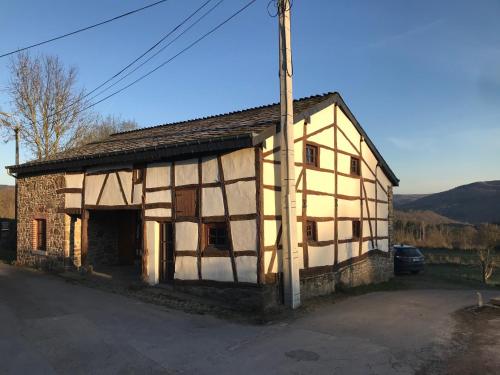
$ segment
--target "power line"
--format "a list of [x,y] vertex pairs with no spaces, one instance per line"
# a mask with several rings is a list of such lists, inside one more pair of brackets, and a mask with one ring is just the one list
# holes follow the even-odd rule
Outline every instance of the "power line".
[[193,47],[201,41],[216,31],[256,2],[258,0],[251,0],[251,1],[234,13],[229,17],[193,42],[169,59],[165,61],[161,64],[147,73],[141,76],[132,82],[127,85],[103,98],[98,101],[91,104],[85,107],[77,112],[79,113],[92,107],[106,100],[130,87],[158,70],[175,59],[179,56],[187,51]]
[[133,14],[168,1],[169,0],[159,0],[159,1],[143,7],[130,11],[109,19],[100,22],[86,27],[82,28],[76,30],[53,38],[40,42],[14,50],[4,54],[0,55],[0,59],[1,58],[20,52],[26,50],[48,43],[73,35],[111,22],[119,19]]
[[[75,115],[93,107],[125,90],[155,72],[175,59],[193,47],[201,41],[216,31],[220,28],[245,10],[255,2],[258,0],[251,0],[251,1],[234,13],[229,17],[193,42],[176,54],[153,69],[147,73],[141,76],[127,85],[103,98],[95,102],[90,104],[79,110],[75,114]],[[53,114],[52,116],[64,112],[68,113],[69,108],[67,108]],[[202,16],[203,17],[207,14],[223,1],[218,1],[220,2],[213,7]],[[198,19],[190,28],[196,24],[201,19]],[[170,44],[174,41],[179,38],[181,34],[173,40]],[[183,32],[184,34],[189,28],[185,30]],[[94,96],[100,95],[102,92]],[[134,71],[138,69],[136,68]],[[106,90],[110,88],[108,87]],[[72,105],[68,106],[71,107]]]
[[[207,0],[186,18],[172,29],[158,41],[131,62],[111,77],[87,93],[70,103],[66,107],[48,115],[48,119],[60,114],[66,115],[70,112],[71,108],[111,81],[120,75],[143,57],[153,50],[177,30],[194,16],[212,0]],[[171,42],[132,71],[113,84],[98,93],[90,98],[90,101],[121,81],[147,62],[168,46],[178,39],[178,37]],[[195,23],[198,22],[223,1],[222,0],[198,19]],[[190,28],[188,28],[179,35],[181,35]]]
[[188,27],[181,32],[181,33],[168,43],[136,67],[112,84],[103,90],[91,97],[90,101],[116,85],[123,80],[128,77],[147,63],[156,56],[167,48],[177,40],[183,35],[197,24],[210,13],[221,4],[225,0],[219,0],[216,4],[209,9]]

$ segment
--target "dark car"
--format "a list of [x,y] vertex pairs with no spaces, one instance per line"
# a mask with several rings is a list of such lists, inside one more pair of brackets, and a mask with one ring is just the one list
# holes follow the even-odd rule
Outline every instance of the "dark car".
[[413,273],[417,273],[423,270],[425,262],[424,257],[420,250],[414,247],[405,245],[395,245],[394,248],[394,270],[396,274],[401,273],[405,273],[409,272]]

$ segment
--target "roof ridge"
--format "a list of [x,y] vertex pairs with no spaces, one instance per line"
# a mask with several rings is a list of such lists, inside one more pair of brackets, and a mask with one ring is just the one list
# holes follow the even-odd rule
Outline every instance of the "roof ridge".
[[[274,106],[279,105],[279,101],[271,104],[257,106],[239,110],[231,111],[223,113],[201,117],[180,121],[155,125],[126,131],[122,132],[112,133],[110,136],[120,135],[138,132],[146,130],[154,129],[166,126],[178,125],[196,121],[204,120],[231,115],[248,111],[270,107]],[[310,96],[294,99],[294,102],[297,102],[319,97],[324,97],[337,93],[335,92],[332,91],[321,94],[311,95]]]

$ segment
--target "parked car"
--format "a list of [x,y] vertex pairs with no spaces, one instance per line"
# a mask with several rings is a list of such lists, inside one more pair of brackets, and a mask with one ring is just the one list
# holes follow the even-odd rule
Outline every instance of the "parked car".
[[404,245],[395,245],[394,248],[394,270],[396,274],[409,272],[414,273],[418,273],[424,269],[425,260],[423,255],[418,248],[412,246]]

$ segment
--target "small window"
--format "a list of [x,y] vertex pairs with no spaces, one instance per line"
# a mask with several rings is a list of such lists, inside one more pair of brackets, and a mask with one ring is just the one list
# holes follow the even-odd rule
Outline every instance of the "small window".
[[361,235],[361,222],[358,220],[352,222],[352,236],[353,240],[359,240]]
[[134,184],[138,184],[143,182],[144,170],[143,168],[134,168],[133,171],[133,182]]
[[226,250],[229,248],[228,233],[226,223],[211,223],[209,224],[205,224],[206,242],[206,248],[213,248],[221,250]]
[[306,232],[307,240],[310,241],[317,241],[317,223],[313,221],[307,221],[306,228]]
[[351,157],[351,166],[350,170],[351,174],[359,176],[361,175],[361,172],[360,159],[353,157]]
[[35,220],[34,221],[34,249],[40,251],[46,251],[46,220],[44,219],[37,219]]
[[196,188],[187,188],[183,189],[176,189],[175,193],[176,201],[176,217],[196,217],[198,214],[198,196]]
[[316,166],[317,167],[319,165],[318,160],[318,156],[319,156],[318,152],[318,148],[319,147],[308,144],[306,144],[306,158],[305,163],[308,165]]

